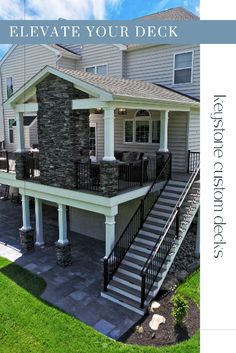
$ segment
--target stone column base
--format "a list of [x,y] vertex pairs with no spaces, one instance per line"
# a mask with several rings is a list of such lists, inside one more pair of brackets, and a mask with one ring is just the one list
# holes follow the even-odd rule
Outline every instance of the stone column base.
[[21,247],[25,250],[29,251],[34,249],[34,230],[32,229],[29,230],[19,229],[19,231]]
[[55,243],[56,251],[56,261],[59,266],[64,267],[68,266],[72,264],[71,247],[71,243],[63,244],[57,242]]

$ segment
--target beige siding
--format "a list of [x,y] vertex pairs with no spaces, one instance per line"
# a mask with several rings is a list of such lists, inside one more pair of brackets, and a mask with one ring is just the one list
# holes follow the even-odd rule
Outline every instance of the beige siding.
[[[195,45],[178,46],[174,45],[163,45],[159,46],[151,47],[125,52],[125,67],[123,71],[128,79],[135,79],[148,81],[150,82],[162,84],[188,95],[199,98],[200,94],[200,47]],[[188,84],[173,84],[173,76],[174,54],[183,52],[184,51],[194,51],[193,62],[193,82]]]
[[118,48],[112,45],[104,45],[98,44],[100,45],[83,45],[81,51],[81,60],[78,64],[78,69],[82,70],[86,67],[89,66],[107,64],[108,66],[108,74],[117,76],[122,77],[122,64],[121,66],[122,58],[122,51]]
[[200,115],[199,111],[191,111],[189,117],[189,125],[188,144],[188,149],[194,151],[200,151]]
[[[6,92],[6,78],[11,76],[13,78],[13,82],[14,92],[18,89],[41,69],[46,65],[50,65],[55,66],[57,58],[55,52],[52,51],[41,45],[18,45],[12,52],[6,60],[1,67],[2,76],[3,96],[3,100],[6,100],[7,97]],[[6,146],[9,151],[14,151],[16,148],[16,144],[9,144],[8,119],[14,118],[14,111],[10,109],[4,110],[5,132],[6,142]]]
[[96,145],[97,149],[96,154],[97,159],[100,160],[103,158],[104,154],[104,130],[103,115],[97,114],[90,114],[90,123],[95,123],[96,125]]
[[35,119],[32,123],[29,128],[29,133],[30,147],[34,146],[32,145],[34,144],[38,144],[38,132],[37,123],[37,119]]
[[[105,242],[105,217],[100,214],[79,209],[70,207],[70,227],[71,231],[91,237]],[[115,218],[116,224],[116,239],[118,239],[122,233],[122,232],[127,225],[130,219],[139,205],[140,200],[141,199],[137,198],[127,202],[119,205],[118,209],[118,213]],[[93,220],[91,223],[91,219]],[[104,249],[105,252],[105,246]]]
[[181,112],[174,112],[170,114],[169,122],[168,135],[168,145],[169,149],[172,154],[172,166],[174,171],[182,172],[186,172],[187,164],[187,128],[188,114]]
[[2,104],[1,104],[3,100],[2,93],[2,87],[1,72],[0,73],[0,143],[5,140],[4,127],[4,126],[3,109]]
[[[168,143],[170,151],[173,153],[173,169],[177,171],[185,171],[186,167],[187,145],[187,128],[188,114],[181,112],[171,112],[169,120]],[[134,110],[129,110],[126,117],[120,116],[116,116],[115,121],[115,150],[124,151],[134,151],[145,152],[146,155],[153,155],[159,148],[159,144],[146,144],[128,143],[124,143],[124,121],[129,119],[133,119],[135,112]],[[90,116],[90,122],[96,123],[97,141],[97,156],[98,160],[102,159],[104,155],[104,128],[103,117],[100,115],[94,115],[96,114]],[[158,120],[161,114],[157,111],[150,111],[152,119]]]
[[62,57],[58,62],[58,67],[72,70],[76,70],[77,66],[77,60],[69,59],[71,58],[66,58]]

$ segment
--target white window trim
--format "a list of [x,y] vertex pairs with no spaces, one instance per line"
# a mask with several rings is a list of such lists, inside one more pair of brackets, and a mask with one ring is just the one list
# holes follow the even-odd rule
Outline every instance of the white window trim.
[[[160,121],[160,118],[152,118],[151,115],[150,111],[149,113],[149,117],[136,117],[137,111],[136,111],[134,115],[134,118],[124,119],[123,122],[123,144],[128,145],[140,145],[159,146],[160,142],[156,143],[153,143],[152,140],[152,122],[155,121]],[[149,122],[149,142],[136,142],[136,121],[145,121],[145,120]],[[133,123],[133,141],[131,142],[126,142],[125,139],[125,131],[126,121],[132,121]]]
[[[6,99],[9,99],[14,93],[14,81],[13,76],[6,76],[5,79],[5,87]],[[13,92],[11,96],[9,98],[8,95],[7,84],[7,80],[8,78],[12,78],[12,82]]]
[[95,69],[95,74],[97,74],[97,68],[100,66],[106,66],[107,71],[106,75],[108,75],[108,73],[109,67],[107,63],[105,63],[99,64],[101,63],[95,65],[91,65],[84,67],[84,72],[86,72],[86,69],[94,67]]
[[[14,144],[15,143],[14,138],[15,137],[14,134],[14,127],[13,127],[10,129],[9,125],[9,121],[12,120],[16,121],[15,118],[8,118],[8,143],[10,144]],[[13,132],[13,142],[10,141],[10,131],[11,129]]]
[[[194,50],[184,50],[186,51],[176,52],[173,55],[173,78],[172,76],[173,85],[177,86],[180,85],[188,85],[193,83],[193,72],[194,54]],[[190,82],[180,83],[175,83],[175,70],[176,72],[175,65],[175,59],[176,55],[182,54],[186,54],[187,53],[192,53],[192,60],[191,67],[184,67],[180,69],[176,69],[178,70],[182,70],[191,68],[191,78]]]
[[97,160],[98,152],[98,145],[97,130],[97,123],[93,122],[91,123],[89,123],[89,127],[95,127],[95,156]]

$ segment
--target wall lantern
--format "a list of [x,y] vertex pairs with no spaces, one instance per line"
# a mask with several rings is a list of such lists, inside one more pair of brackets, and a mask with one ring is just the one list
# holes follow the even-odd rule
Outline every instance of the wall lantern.
[[102,108],[96,108],[95,110],[95,114],[103,114],[104,112]]
[[118,111],[118,115],[127,115],[127,109],[123,108],[119,108]]

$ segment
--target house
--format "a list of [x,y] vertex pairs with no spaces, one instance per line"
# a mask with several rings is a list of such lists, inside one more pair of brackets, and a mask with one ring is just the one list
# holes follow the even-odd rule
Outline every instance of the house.
[[[19,231],[22,245],[27,249],[43,245],[47,235],[43,233],[42,203],[49,202],[58,207],[59,236],[55,246],[57,262],[62,266],[67,266],[72,262],[71,245],[67,237],[68,213],[71,231],[104,240],[104,290],[102,295],[134,311],[143,312],[151,298],[158,292],[193,219],[199,208],[199,126],[200,122],[199,105],[199,46],[153,45],[144,46],[106,45],[61,46],[32,45],[12,47],[1,63],[2,93],[3,97],[1,135],[6,149],[15,153],[16,173],[0,172],[0,183],[18,188],[22,197],[23,226]],[[35,235],[31,226],[29,207],[29,198],[34,199],[36,222]],[[166,11],[166,16],[191,15],[182,9]],[[28,153],[31,143],[29,137],[33,136],[32,145],[38,143],[38,152]]]

